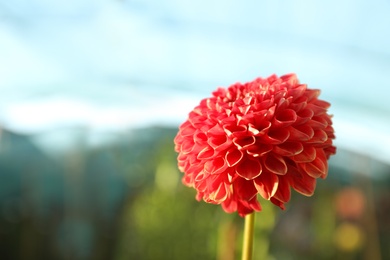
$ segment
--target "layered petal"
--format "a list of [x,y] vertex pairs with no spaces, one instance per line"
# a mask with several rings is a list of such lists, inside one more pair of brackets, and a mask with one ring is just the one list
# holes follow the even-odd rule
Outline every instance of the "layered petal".
[[262,166],[260,162],[260,161],[253,159],[246,158],[241,162],[240,162],[236,168],[236,173],[241,177],[247,180],[252,180],[258,176],[262,173]]
[[258,194],[283,210],[291,195],[291,188],[308,197],[314,193],[317,178],[326,178],[328,171],[328,158],[337,151],[332,141],[335,137],[331,117],[327,112],[330,103],[319,99],[320,90],[310,89],[304,84],[300,84],[295,74],[289,74],[280,77],[273,75],[267,78],[258,78],[251,82],[234,84],[227,88],[219,88],[213,92],[211,97],[203,99],[189,114],[188,119],[181,125],[174,140],[175,150],[178,154],[178,169],[184,173],[182,181],[186,185],[197,190],[197,199],[222,206],[225,211],[231,213],[237,211],[241,217],[254,211],[261,211],[261,206],[256,198]]
[[255,187],[258,192],[264,199],[269,200],[270,198],[274,196],[278,188],[279,182],[279,177],[276,175],[268,172],[264,172],[264,173],[255,179],[254,178],[254,183]]

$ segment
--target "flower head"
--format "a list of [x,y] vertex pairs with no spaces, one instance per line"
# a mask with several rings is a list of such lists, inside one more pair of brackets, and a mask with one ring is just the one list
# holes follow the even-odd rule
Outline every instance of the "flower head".
[[227,88],[220,88],[212,93],[212,97],[204,99],[189,113],[189,117],[180,127],[175,140],[175,149],[178,154],[178,168],[184,173],[183,184],[197,189],[197,199],[210,203],[219,204],[229,213],[237,211],[242,216],[262,209],[256,195],[259,194],[284,210],[284,204],[290,200],[290,187],[303,195],[310,196],[314,193],[317,178],[326,178],[328,170],[327,159],[337,151],[332,142],[335,137],[331,117],[327,112],[330,104],[318,98],[320,90],[310,89],[304,84],[300,84],[295,74],[280,76],[273,75],[267,78],[259,78],[245,84],[237,83]]

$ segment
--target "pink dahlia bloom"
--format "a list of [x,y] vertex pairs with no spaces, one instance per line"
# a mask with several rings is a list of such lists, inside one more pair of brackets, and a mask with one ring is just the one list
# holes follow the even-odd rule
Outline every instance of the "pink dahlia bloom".
[[212,97],[204,99],[190,113],[188,118],[180,127],[175,140],[175,149],[178,153],[178,167],[184,173],[183,184],[197,189],[197,199],[216,204],[220,204],[226,212],[237,212],[242,216],[262,209],[256,195],[259,194],[284,210],[284,204],[290,200],[290,187],[303,195],[310,196],[314,193],[317,178],[326,178],[328,170],[327,159],[337,151],[332,142],[335,137],[331,117],[327,112],[330,104],[318,98],[320,90],[310,89],[304,84],[300,84],[294,73],[280,77],[273,75],[267,78],[259,78],[245,84],[237,83],[227,88],[219,88],[214,92]]

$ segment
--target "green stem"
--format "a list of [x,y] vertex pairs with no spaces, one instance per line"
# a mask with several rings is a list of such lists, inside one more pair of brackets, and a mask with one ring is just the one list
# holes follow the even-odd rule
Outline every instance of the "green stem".
[[252,213],[245,216],[245,222],[243,240],[242,256],[242,260],[252,260],[253,244],[254,222],[255,217],[255,213]]

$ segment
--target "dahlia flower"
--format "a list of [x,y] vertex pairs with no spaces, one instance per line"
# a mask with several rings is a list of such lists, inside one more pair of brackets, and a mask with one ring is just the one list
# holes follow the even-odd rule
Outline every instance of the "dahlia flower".
[[220,205],[228,213],[237,212],[242,217],[254,211],[261,211],[261,206],[258,200],[258,194],[283,209],[290,198],[290,188],[304,195],[311,196],[314,192],[317,178],[326,178],[328,170],[327,159],[337,151],[332,142],[335,137],[331,117],[327,112],[330,104],[318,98],[320,90],[307,88],[306,84],[300,84],[295,74],[290,74],[279,77],[273,75],[267,78],[258,78],[251,82],[234,84],[227,88],[219,88],[208,98],[202,100],[189,114],[188,118],[180,127],[175,139],[175,149],[178,154],[178,168],[184,175],[182,180],[185,185],[195,188],[197,192],[197,200]]

